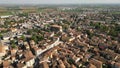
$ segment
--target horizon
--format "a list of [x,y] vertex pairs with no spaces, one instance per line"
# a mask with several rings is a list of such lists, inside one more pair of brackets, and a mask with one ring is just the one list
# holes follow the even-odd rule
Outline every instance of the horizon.
[[106,5],[110,6],[108,5],[117,6],[115,5],[119,6],[120,4],[120,3],[114,3],[116,4],[112,3],[107,4],[109,3],[105,4],[106,3],[92,3],[88,4],[90,3],[84,4],[67,4],[61,3],[63,4],[0,4],[1,8],[3,6],[55,6],[53,5],[58,6],[82,6],[86,5],[95,6],[108,6]]
[[52,1],[44,0],[19,0],[21,1],[17,0],[0,0],[0,5],[38,5],[42,4],[49,5],[55,5],[59,4],[57,5],[62,4],[80,4],[78,5],[87,4],[120,4],[120,0],[50,0]]

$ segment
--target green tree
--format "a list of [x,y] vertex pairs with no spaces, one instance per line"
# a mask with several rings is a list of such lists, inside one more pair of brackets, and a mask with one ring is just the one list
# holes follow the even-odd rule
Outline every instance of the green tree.
[[20,38],[24,41],[26,40],[25,36],[23,34]]
[[20,17],[24,17],[22,16],[27,17],[28,17],[28,13],[22,13],[17,15]]
[[88,30],[86,30],[86,34],[87,33],[89,38],[92,38],[94,34],[92,33]]
[[15,41],[16,40],[11,40],[10,43],[12,48],[16,48],[17,47]]
[[11,44],[15,44],[15,40],[11,40],[10,42]]
[[11,45],[12,48],[16,48],[17,46],[13,44],[14,45]]
[[38,42],[37,37],[38,36],[34,35],[30,38],[33,40],[37,43]]
[[0,32],[0,38],[4,37],[3,36]]
[[44,37],[39,35],[37,37],[37,41],[40,41],[44,39]]
[[31,35],[32,34],[32,30],[30,28],[27,32],[27,34]]
[[113,29],[111,29],[108,34],[115,37],[118,35],[118,32]]

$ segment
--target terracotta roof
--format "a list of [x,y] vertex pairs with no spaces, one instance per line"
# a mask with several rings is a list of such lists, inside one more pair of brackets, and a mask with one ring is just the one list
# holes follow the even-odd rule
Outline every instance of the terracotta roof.
[[72,68],[78,68],[76,66],[72,64],[71,67]]
[[67,61],[67,59],[64,59],[63,62],[65,64],[66,68],[70,68],[71,66]]
[[49,68],[49,66],[47,62],[44,62],[40,64],[41,66],[41,68]]
[[14,49],[10,50],[11,54],[15,54],[17,51],[17,49]]
[[30,43],[31,45],[35,45],[35,41],[33,40],[31,40]]
[[23,59],[22,60],[26,62],[34,58],[34,56],[30,50],[26,50],[25,52],[24,50],[24,54],[25,58]]
[[101,68],[102,66],[102,62],[98,60],[94,59],[92,59],[91,58],[90,63],[94,65],[98,68]]
[[115,63],[115,68],[120,68],[120,63],[115,62],[117,63]]
[[63,60],[58,60],[59,66],[58,64],[58,68],[65,68],[65,66],[63,62],[61,61]]
[[0,46],[0,53],[3,53],[4,51],[4,50],[3,46]]
[[34,56],[30,50],[27,50],[23,52],[23,53],[26,58],[29,57],[34,57]]
[[10,62],[6,60],[7,61],[3,61],[3,67],[6,68],[10,66]]
[[91,64],[90,64],[86,67],[89,68],[97,68],[95,65]]
[[19,68],[21,68],[25,66],[26,65],[22,63],[18,63],[17,66]]
[[5,53],[6,51],[7,48],[8,50],[8,46],[2,46],[4,45],[0,46],[0,53]]

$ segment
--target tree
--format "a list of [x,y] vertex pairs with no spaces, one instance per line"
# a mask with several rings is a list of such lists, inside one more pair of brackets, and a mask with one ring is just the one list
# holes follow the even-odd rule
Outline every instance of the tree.
[[92,33],[88,30],[86,30],[87,35],[88,33],[89,38],[92,38],[93,37],[93,33]]
[[37,44],[39,40],[40,41],[44,39],[44,37],[43,36],[34,34],[31,38],[33,40],[34,40]]
[[17,46],[13,44],[14,45],[11,45],[12,48],[16,48]]
[[19,17],[24,17],[22,16],[27,17],[28,17],[28,13],[21,13],[23,14],[18,14]]
[[31,35],[32,34],[32,30],[30,28],[27,32],[27,34]]
[[40,41],[44,39],[44,37],[39,35],[37,37],[37,41]]
[[3,36],[0,32],[0,38],[4,37]]
[[34,35],[30,38],[33,40],[37,43],[38,42],[37,37],[38,36]]
[[11,40],[10,43],[11,44],[15,44],[15,40]]
[[70,57],[68,61],[70,64],[74,64],[74,60],[71,58]]
[[19,20],[18,23],[23,23],[25,21],[23,20]]
[[23,35],[19,38],[22,39],[24,42],[26,39],[24,35]]
[[80,31],[82,29],[79,27],[77,27],[77,30]]
[[15,40],[11,40],[10,43],[12,48],[16,48],[17,47],[15,43]]
[[118,35],[118,32],[113,29],[111,29],[108,34],[115,37]]
[[69,25],[67,24],[65,24],[62,26],[64,30],[67,30],[69,27]]

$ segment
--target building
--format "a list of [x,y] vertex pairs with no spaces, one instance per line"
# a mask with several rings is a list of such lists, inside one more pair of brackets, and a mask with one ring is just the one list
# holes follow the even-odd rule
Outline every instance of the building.
[[51,26],[50,30],[56,32],[60,31],[61,33],[62,31],[62,26],[55,25],[51,25]]

